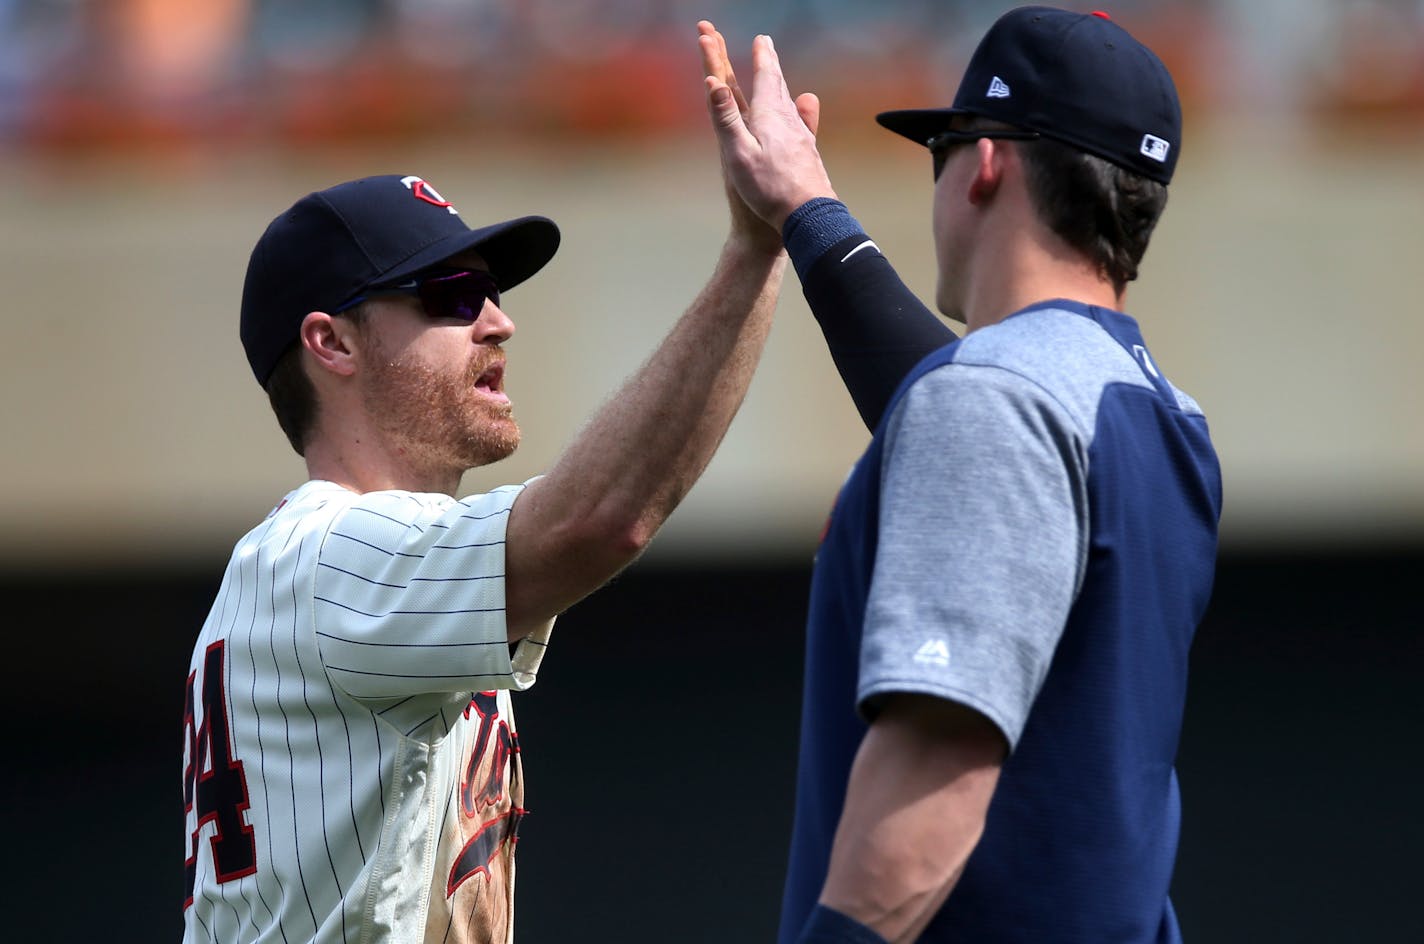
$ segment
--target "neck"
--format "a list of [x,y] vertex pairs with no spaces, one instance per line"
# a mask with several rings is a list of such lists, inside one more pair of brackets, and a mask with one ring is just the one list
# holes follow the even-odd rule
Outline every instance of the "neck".
[[385,490],[397,490],[454,495],[458,489],[463,470],[420,461],[405,449],[386,443],[375,429],[343,426],[339,435],[324,434],[320,430],[307,445],[304,456],[309,477],[333,482],[358,493]]
[[1027,226],[1009,224],[1003,231],[977,243],[970,277],[966,280],[963,313],[968,332],[1000,322],[1014,313],[1037,303],[1060,298],[1105,308],[1120,309],[1125,297],[1087,260],[1050,232],[1037,225]]

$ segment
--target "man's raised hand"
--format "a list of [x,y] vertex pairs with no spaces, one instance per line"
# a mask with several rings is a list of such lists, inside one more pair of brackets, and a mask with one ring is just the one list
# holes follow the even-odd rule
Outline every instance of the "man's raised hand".
[[749,209],[779,233],[787,216],[803,203],[816,197],[836,197],[814,142],[821,104],[812,92],[791,98],[770,36],[757,36],[753,43],[753,73],[750,96],[745,95],[734,75],[723,37],[709,21],[698,23],[709,109],[718,139],[725,176]]

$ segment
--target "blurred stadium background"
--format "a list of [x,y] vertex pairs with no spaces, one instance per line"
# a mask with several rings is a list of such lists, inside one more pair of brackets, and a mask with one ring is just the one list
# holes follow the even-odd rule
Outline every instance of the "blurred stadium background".
[[[249,375],[235,332],[246,255],[265,223],[303,193],[358,175],[395,172],[425,175],[473,222],[537,212],[560,221],[565,245],[546,274],[509,295],[517,325],[508,380],[526,436],[518,456],[466,478],[472,490],[534,475],[646,353],[708,275],[726,225],[715,154],[703,111],[693,23],[707,16],[725,30],[743,69],[752,34],[773,33],[793,87],[823,96],[823,149],[838,190],[923,298],[933,298],[925,153],[875,128],[876,110],[947,102],[978,35],[1011,4],[970,0],[187,0],[0,0],[0,396],[0,586],[10,603],[1,713],[13,749],[4,791],[9,940],[176,940],[183,852],[178,717],[188,652],[233,541],[303,476]],[[1106,9],[1166,59],[1181,85],[1188,131],[1170,206],[1129,302],[1169,375],[1205,405],[1224,464],[1227,498],[1217,595],[1198,642],[1180,769],[1186,815],[1175,900],[1189,941],[1424,941],[1415,892],[1424,827],[1419,808],[1424,548],[1424,318],[1424,1],[1404,0],[1123,0]],[[757,381],[718,458],[643,562],[562,619],[544,683],[519,701],[532,811],[521,842],[520,941],[767,941],[773,930],[790,815],[804,601],[814,543],[836,487],[867,440],[792,282]],[[648,666],[642,644],[651,633],[666,641],[666,661]]]

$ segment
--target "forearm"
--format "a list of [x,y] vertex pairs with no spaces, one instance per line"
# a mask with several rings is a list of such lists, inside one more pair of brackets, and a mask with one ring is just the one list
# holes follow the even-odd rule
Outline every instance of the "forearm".
[[704,470],[743,399],[768,334],[786,263],[785,254],[773,253],[735,234],[728,240],[707,285],[648,360],[591,419],[543,478],[532,484],[521,497],[510,520],[508,602],[512,638],[529,616],[535,622],[561,611],[606,581],[640,552]]
[[954,333],[914,295],[856,220],[839,201],[820,199],[806,203],[789,216],[782,232],[809,305],[820,326],[833,359],[867,428],[874,430],[899,383],[924,356],[955,339]]
[[897,696],[870,728],[854,760],[820,903],[855,919],[891,942],[914,941],[951,892],[981,834],[1004,752],[1003,736],[985,717],[960,706],[923,696]]
[[549,473],[552,478],[567,474],[595,516],[627,526],[640,545],[662,524],[706,467],[744,397],[767,338],[786,263],[784,254],[773,255],[747,246],[733,236],[724,247],[713,276],[658,349],[599,412]]

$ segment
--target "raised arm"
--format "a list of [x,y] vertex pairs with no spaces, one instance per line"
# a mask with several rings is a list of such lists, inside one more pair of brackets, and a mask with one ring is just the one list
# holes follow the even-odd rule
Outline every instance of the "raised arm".
[[802,282],[803,292],[825,338],[829,352],[866,427],[873,431],[878,425],[891,398],[905,376],[927,354],[956,339],[956,335],[913,294],[878,247],[841,202],[819,198],[804,204],[789,216],[784,227],[785,244]]
[[750,99],[742,93],[727,53],[724,39],[711,23],[699,23],[701,53],[710,94],[729,96],[740,107],[717,127],[724,168],[742,196],[759,215],[780,230],[838,370],[866,426],[874,430],[902,377],[925,355],[956,337],[905,285],[883,254],[835,195],[815,143],[820,103],[810,92],[791,99],[771,39],[760,36],[753,45],[753,85]]
[[511,640],[518,639],[602,585],[639,554],[706,467],[743,398],[767,337],[786,263],[778,233],[751,213],[728,185],[732,228],[710,281],[644,365],[619,389],[560,456],[548,473],[528,486],[512,507],[506,537],[506,614]]

